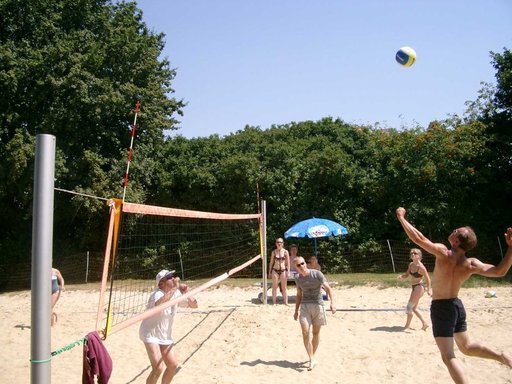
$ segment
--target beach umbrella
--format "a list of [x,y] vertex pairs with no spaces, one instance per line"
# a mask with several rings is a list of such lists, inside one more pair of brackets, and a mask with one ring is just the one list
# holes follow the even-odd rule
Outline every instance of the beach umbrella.
[[296,223],[285,232],[284,237],[287,238],[305,238],[305,237],[314,239],[314,253],[317,257],[317,238],[346,235],[348,231],[345,227],[338,223],[328,219],[314,217]]

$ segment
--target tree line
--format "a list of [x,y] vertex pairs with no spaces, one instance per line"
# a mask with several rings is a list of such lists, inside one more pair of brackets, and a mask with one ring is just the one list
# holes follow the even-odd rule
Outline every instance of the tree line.
[[[176,72],[168,58],[161,58],[166,36],[150,30],[134,2],[42,0],[0,0],[0,91],[4,98],[0,116],[0,269],[31,258],[33,167],[36,135],[55,134],[57,141],[55,186],[60,189],[106,198],[121,196],[135,102],[141,101],[126,200],[141,203],[220,212],[256,212],[259,198],[266,200],[269,245],[296,221],[315,216],[336,220],[349,228],[349,235],[322,245],[324,254],[332,254],[331,267],[344,262],[335,249],[364,252],[377,246],[382,239],[404,239],[394,213],[397,206],[408,207],[410,219],[431,238],[442,242],[453,227],[464,225],[473,225],[482,242],[481,252],[510,226],[512,179],[512,144],[510,130],[512,119],[512,52],[504,47],[502,54],[490,52],[491,64],[496,69],[496,85],[483,84],[478,99],[468,102],[466,114],[405,129],[349,124],[338,118],[327,117],[317,121],[296,122],[264,128],[249,125],[230,135],[188,139],[180,135],[170,135],[176,128],[180,115],[186,112],[186,101],[175,99],[172,84]],[[86,250],[101,250],[104,246],[108,210],[103,200],[55,191],[54,259]]]

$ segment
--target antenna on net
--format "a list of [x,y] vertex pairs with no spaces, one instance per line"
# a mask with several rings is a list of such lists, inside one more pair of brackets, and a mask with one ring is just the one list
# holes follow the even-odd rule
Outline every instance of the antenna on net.
[[124,204],[126,192],[128,184],[128,180],[130,164],[133,152],[133,144],[135,135],[137,118],[140,108],[140,101],[136,101],[135,108],[135,113],[134,120],[131,131],[131,138],[130,145],[128,153],[127,166],[126,171],[124,175],[123,186],[123,192],[122,201]]

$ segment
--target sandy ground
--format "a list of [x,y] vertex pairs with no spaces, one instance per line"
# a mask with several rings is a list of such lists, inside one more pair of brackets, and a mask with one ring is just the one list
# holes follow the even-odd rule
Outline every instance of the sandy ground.
[[[440,358],[430,329],[422,332],[419,320],[413,318],[412,329],[404,332],[405,316],[403,309],[409,296],[409,288],[346,287],[336,286],[334,292],[339,311],[335,314],[328,313],[328,325],[322,328],[320,345],[317,354],[318,366],[310,372],[306,368],[307,359],[298,323],[293,320],[294,305],[263,306],[258,299],[259,287],[235,288],[221,285],[200,293],[197,297],[200,306],[197,310],[181,309],[175,321],[174,333],[181,365],[173,383],[281,383],[359,383],[399,384],[412,383],[450,383],[450,377]],[[1,383],[30,383],[30,291],[0,294],[0,326],[4,330],[0,352]],[[496,288],[497,298],[485,298],[485,288],[462,289],[460,297],[467,309],[470,336],[476,340],[484,341],[498,350],[512,351],[512,309],[511,288]],[[72,285],[65,290],[56,308],[59,316],[57,325],[52,328],[52,352],[82,338],[95,328],[98,290],[74,290]],[[145,383],[149,365],[143,344],[138,339],[138,324],[107,337],[104,343],[112,357],[114,366],[110,384]],[[512,383],[512,370],[496,362],[464,356],[456,350],[457,357],[463,362],[471,383],[489,384]],[[51,363],[52,383],[80,383],[82,372],[82,345],[53,357]],[[430,298],[425,295],[420,302],[420,309],[430,324],[429,314]],[[294,302],[295,290],[294,286],[289,286]]]

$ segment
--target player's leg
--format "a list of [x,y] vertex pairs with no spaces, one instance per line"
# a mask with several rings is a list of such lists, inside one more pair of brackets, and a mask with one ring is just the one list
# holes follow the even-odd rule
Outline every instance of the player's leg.
[[52,288],[51,303],[52,307],[51,324],[52,326],[56,324],[57,322],[58,317],[57,314],[53,309],[58,301],[60,297],[61,293],[61,290],[59,286],[58,289],[54,290]]
[[308,355],[309,362],[309,366],[311,366],[313,351],[311,336],[312,316],[310,312],[310,305],[302,303],[300,308],[299,321],[301,328],[304,346]]
[[277,296],[277,290],[279,283],[279,276],[277,272],[273,271],[272,272],[272,300],[274,305],[276,304]]
[[464,384],[468,383],[468,381],[461,362],[455,357],[454,350],[454,337],[434,337],[442,358],[443,362],[446,366],[454,382],[458,384]]
[[320,341],[320,335],[321,325],[319,324],[313,324],[312,329],[312,359],[314,362],[314,357],[318,348]]
[[53,293],[52,294],[51,299],[52,305],[52,309],[55,306],[60,297],[61,293],[60,289]]
[[406,323],[404,327],[404,330],[406,330],[410,328],[411,320],[412,322],[413,312],[413,305],[410,301],[407,303],[406,310],[406,317],[407,315]]
[[301,324],[301,329],[303,341],[304,346],[308,355],[309,361],[311,361],[311,357],[313,353],[312,340],[311,342],[310,331],[310,325],[303,321],[301,321],[300,326]]
[[311,363],[309,369],[313,369],[317,363],[315,359],[315,355],[319,345],[320,341],[320,331],[322,326],[326,324],[326,318],[325,309],[323,305],[315,305],[313,314],[312,333],[312,350]]
[[284,304],[287,305],[288,305],[287,285],[287,274],[286,272],[282,272],[280,276],[281,290],[282,295]]
[[416,285],[412,291],[411,295],[410,302],[413,303],[413,311],[415,315],[419,318],[422,323],[422,330],[427,330],[428,326],[420,312],[419,312],[417,308],[418,308],[419,302],[425,291],[423,286],[421,285]]
[[144,343],[146,350],[147,354],[149,358],[152,369],[146,381],[146,384],[156,384],[160,376],[164,369],[165,365],[163,361],[159,345],[152,343]]
[[512,356],[507,353],[501,353],[494,350],[486,346],[479,342],[472,342],[468,336],[467,332],[460,332],[454,334],[455,341],[460,351],[464,354],[470,356],[482,358],[495,360],[507,366],[512,367]]
[[414,314],[419,318],[422,323],[422,330],[426,330],[428,328],[428,324],[425,321],[423,317],[417,308],[417,306],[416,305],[413,309]]
[[178,365],[178,360],[176,355],[174,351],[174,345],[161,345],[160,348],[163,360],[166,366],[166,368],[163,374],[162,380],[162,384],[169,384],[174,376]]

